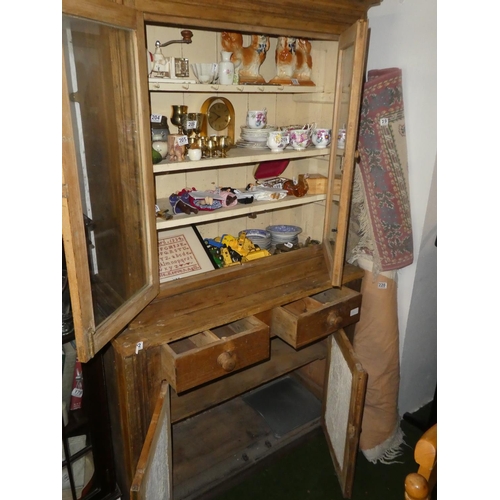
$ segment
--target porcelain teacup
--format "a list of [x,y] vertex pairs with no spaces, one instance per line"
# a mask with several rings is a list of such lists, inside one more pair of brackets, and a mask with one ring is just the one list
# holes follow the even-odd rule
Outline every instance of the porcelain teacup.
[[267,110],[265,109],[263,110],[251,110],[247,112],[247,116],[246,121],[247,126],[252,129],[261,129],[265,127],[267,123]]
[[283,151],[288,143],[288,137],[286,133],[282,131],[272,131],[268,133],[267,145],[271,150],[273,152],[278,152]]
[[293,129],[289,131],[289,135],[290,143],[295,150],[304,150],[310,145],[311,141],[311,130],[307,129]]
[[325,148],[329,146],[331,142],[332,134],[332,129],[326,128],[313,128],[311,138],[312,142],[316,148]]

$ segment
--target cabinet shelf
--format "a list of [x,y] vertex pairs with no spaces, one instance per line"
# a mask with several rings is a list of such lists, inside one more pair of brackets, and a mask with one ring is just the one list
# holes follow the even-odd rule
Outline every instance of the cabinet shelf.
[[[253,213],[260,213],[273,210],[312,203],[326,200],[326,194],[319,194],[317,195],[307,195],[300,197],[288,196],[281,200],[273,201],[255,201],[248,205],[241,204],[231,207],[221,208],[213,211],[201,212],[197,214],[179,214],[174,216],[173,219],[165,221],[157,221],[156,230],[170,229],[176,227],[207,222],[235,217]],[[158,200],[158,204],[161,209],[170,208],[170,202],[166,198]]]
[[328,156],[330,152],[330,148],[319,149],[311,146],[302,151],[296,151],[291,148],[279,153],[273,153],[270,149],[260,150],[255,150],[235,147],[229,150],[226,158],[209,158],[196,161],[192,161],[187,158],[181,162],[170,162],[165,160],[152,166],[155,174],[180,171],[204,169],[205,168],[215,168],[225,166],[239,165],[279,159],[295,159],[315,157],[324,157]]
[[213,92],[228,93],[249,93],[286,94],[308,93],[311,94],[323,92],[323,88],[318,86],[290,85],[271,85],[267,84],[261,85],[245,85],[241,84],[235,85],[208,84],[190,83],[174,83],[157,78],[149,78],[149,91],[163,91],[192,92],[215,93]]

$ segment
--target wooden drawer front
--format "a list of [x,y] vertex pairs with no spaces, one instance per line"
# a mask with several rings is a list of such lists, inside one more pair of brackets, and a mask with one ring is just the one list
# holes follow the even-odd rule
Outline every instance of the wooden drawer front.
[[214,328],[162,346],[162,363],[169,384],[179,393],[269,358],[270,354],[270,346],[269,327],[257,318],[251,316],[219,327]]
[[299,348],[322,338],[339,329],[359,321],[361,302],[361,294],[344,287],[340,289],[332,289],[293,302],[273,309],[270,330],[271,336],[277,336],[295,348]]

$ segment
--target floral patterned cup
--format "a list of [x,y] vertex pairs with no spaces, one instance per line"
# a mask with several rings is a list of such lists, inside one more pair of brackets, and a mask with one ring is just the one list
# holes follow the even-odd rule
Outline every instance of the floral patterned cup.
[[256,129],[261,129],[265,127],[267,123],[267,110],[252,110],[247,112],[247,116],[246,123],[249,128]]
[[307,129],[293,129],[289,131],[289,137],[290,143],[295,150],[303,150],[307,148],[311,143],[311,130]]
[[325,148],[329,146],[331,142],[332,134],[332,129],[324,128],[314,128],[312,132],[311,138],[312,142],[316,148]]
[[271,150],[273,152],[278,152],[283,151],[288,143],[288,137],[286,133],[281,131],[273,131],[268,133],[267,145]]

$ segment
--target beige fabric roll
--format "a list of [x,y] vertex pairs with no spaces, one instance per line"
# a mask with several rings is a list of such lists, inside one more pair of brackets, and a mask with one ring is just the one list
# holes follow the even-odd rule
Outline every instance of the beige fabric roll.
[[397,455],[399,446],[404,441],[399,425],[399,416],[397,406],[400,377],[399,364],[399,338],[397,308],[397,285],[395,281],[381,274],[375,278],[372,272],[366,271],[361,285],[362,301],[360,320],[355,326],[353,347],[358,358],[368,375],[367,388],[360,440],[360,448],[369,460],[387,460]]

